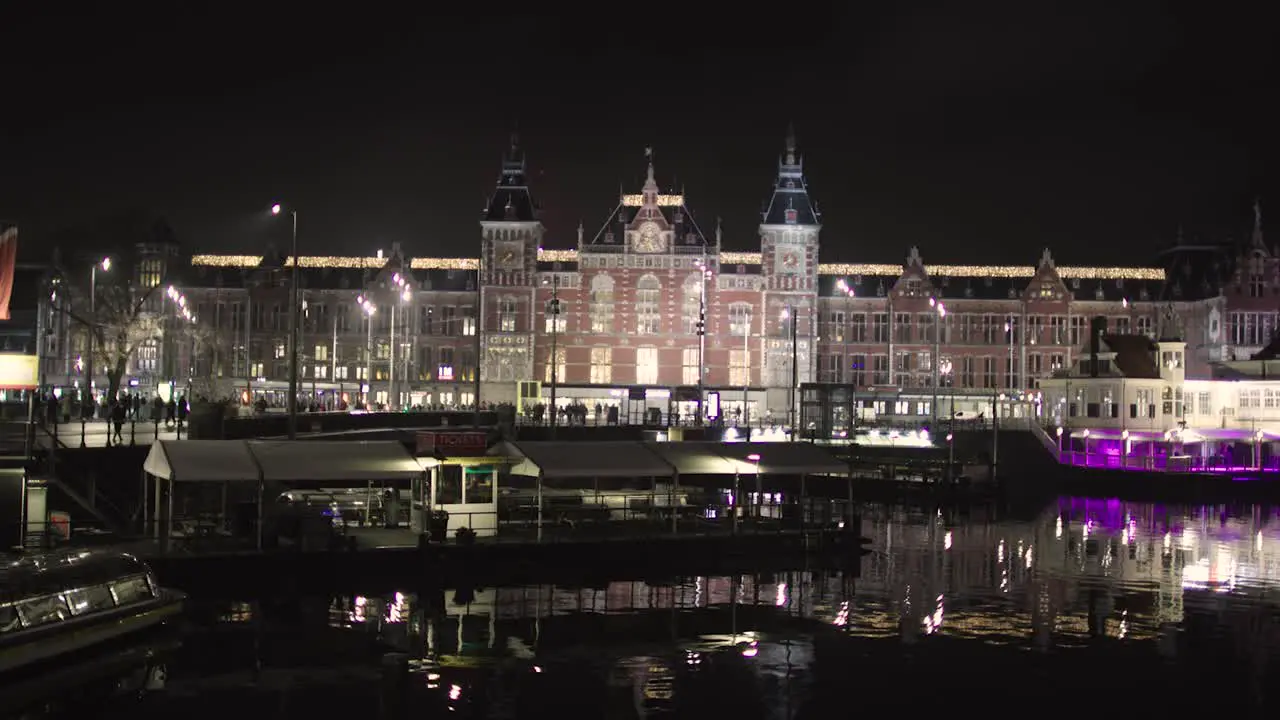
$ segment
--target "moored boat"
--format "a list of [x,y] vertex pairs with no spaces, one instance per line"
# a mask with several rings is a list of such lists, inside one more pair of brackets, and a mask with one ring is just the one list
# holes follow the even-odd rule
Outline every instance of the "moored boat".
[[161,587],[148,565],[132,555],[104,550],[79,550],[25,555],[0,560],[0,683],[12,673],[91,650],[98,646],[142,634],[180,618],[186,598],[182,592]]

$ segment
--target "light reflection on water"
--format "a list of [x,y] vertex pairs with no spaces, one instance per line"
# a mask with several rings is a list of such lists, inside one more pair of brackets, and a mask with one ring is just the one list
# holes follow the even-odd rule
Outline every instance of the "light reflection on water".
[[408,653],[423,687],[455,712],[514,717],[532,696],[546,708],[590,699],[611,714],[725,712],[741,703],[747,716],[794,717],[804,709],[832,703],[855,674],[864,682],[905,682],[917,666],[941,664],[947,676],[930,682],[966,687],[983,682],[974,666],[999,667],[1006,678],[1042,673],[1047,683],[1063,672],[1045,664],[1074,651],[1072,665],[1116,663],[1126,671],[1090,683],[1126,687],[1127,676],[1151,668],[1174,674],[1214,666],[1235,688],[1231,697],[1255,703],[1276,673],[1272,659],[1280,645],[1280,514],[1274,508],[1193,508],[1061,499],[1032,521],[963,520],[943,512],[870,505],[863,512],[863,533],[873,541],[857,576],[816,570],[754,575],[611,582],[599,587],[458,588],[420,595],[407,591],[383,598],[345,597],[329,599],[329,626],[374,635],[387,646]]

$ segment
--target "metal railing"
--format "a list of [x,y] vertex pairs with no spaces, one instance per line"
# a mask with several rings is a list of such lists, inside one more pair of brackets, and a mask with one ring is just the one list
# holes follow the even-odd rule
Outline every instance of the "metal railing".
[[1147,455],[1063,450],[1060,455],[1060,462],[1068,465],[1087,468],[1179,473],[1233,473],[1280,472],[1280,457],[1267,457],[1260,463],[1252,462],[1244,464],[1217,456],[1204,457],[1192,456]]

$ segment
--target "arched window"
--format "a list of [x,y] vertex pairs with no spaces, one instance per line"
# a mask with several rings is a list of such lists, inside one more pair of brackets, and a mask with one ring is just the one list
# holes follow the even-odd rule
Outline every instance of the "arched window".
[[653,335],[659,333],[660,323],[659,314],[661,287],[660,282],[655,275],[649,274],[640,278],[637,284],[636,299],[635,307],[637,320],[636,333],[640,335]]
[[701,271],[688,275],[683,284],[682,315],[685,334],[696,334],[698,329],[698,322],[702,311],[703,289]]
[[608,333],[613,331],[614,305],[614,281],[608,274],[599,274],[592,278],[590,289],[590,303],[589,312],[591,323],[591,332],[596,333]]

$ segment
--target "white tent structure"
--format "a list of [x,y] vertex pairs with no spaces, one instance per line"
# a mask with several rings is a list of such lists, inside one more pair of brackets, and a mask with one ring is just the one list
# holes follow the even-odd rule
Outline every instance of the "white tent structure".
[[[153,494],[154,500],[149,510],[144,507],[143,516],[144,526],[151,525],[156,538],[171,538],[174,531],[174,488],[185,483],[219,483],[223,487],[222,509],[225,516],[228,486],[253,483],[257,507],[259,548],[262,541],[264,492],[268,484],[320,483],[325,484],[420,483],[425,472],[424,465],[411,455],[401,443],[393,441],[350,442],[328,441],[176,440],[155,442],[143,464],[143,497]],[[154,488],[147,488],[148,478],[153,478]]]
[[349,481],[355,483],[402,481],[408,482],[421,477],[424,471],[422,464],[407,451],[402,443],[395,441],[248,441],[249,450],[261,469],[264,481],[285,483],[304,482],[334,482]]
[[677,474],[674,467],[646,447],[645,443],[633,441],[575,442],[538,441],[520,442],[502,442],[490,449],[488,454],[504,456],[512,460],[511,474],[536,478],[536,524],[538,540],[542,537],[544,505],[543,491],[545,480],[584,480],[649,478],[650,482],[650,498],[656,496],[656,485],[659,480],[674,480]]
[[[228,484],[253,483],[260,486],[260,471],[245,442],[214,440],[164,440],[153,443],[143,465],[142,484],[142,520],[144,528],[149,528],[155,538],[162,537],[161,519],[164,524],[163,538],[173,535],[174,502],[174,484],[179,483],[217,483],[222,485],[222,506],[225,513]],[[261,520],[261,499],[259,495],[259,523]],[[148,477],[153,478],[152,487],[148,487]]]
[[[490,455],[504,455],[513,460],[512,474],[537,478],[537,526],[541,536],[543,480],[560,479],[651,478],[655,488],[658,480],[668,480],[671,484],[669,495],[674,499],[680,494],[680,477],[702,476],[733,477],[734,514],[736,519],[739,478],[743,475],[755,476],[757,499],[761,496],[762,475],[799,476],[803,500],[805,477],[812,475],[837,475],[848,478],[847,465],[821,447],[808,443],[641,442],[637,441],[585,442],[502,442],[490,450]],[[678,515],[672,512],[672,532],[678,527]]]

